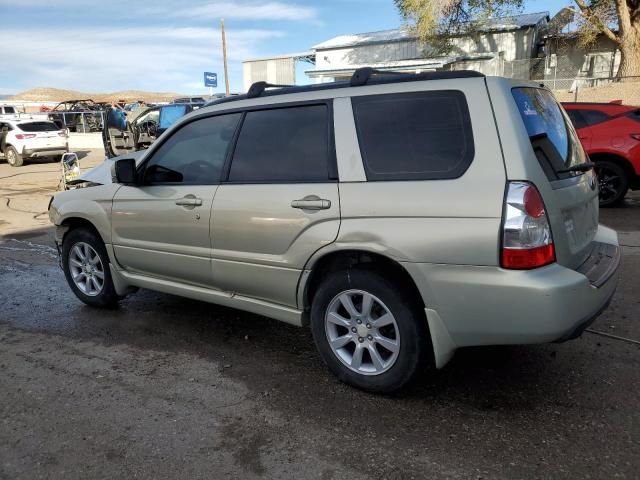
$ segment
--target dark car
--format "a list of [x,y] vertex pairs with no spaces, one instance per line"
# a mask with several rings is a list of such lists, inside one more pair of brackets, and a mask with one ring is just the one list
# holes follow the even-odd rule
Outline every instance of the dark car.
[[157,106],[147,109],[138,115],[133,120],[128,121],[126,112],[118,108],[110,108],[106,113],[107,120],[104,125],[103,131],[103,141],[106,155],[110,158],[135,151],[146,149],[168,128],[180,118],[193,110],[191,104],[168,104],[170,105]]
[[596,171],[599,183],[600,205],[606,207],[621,203],[629,189],[640,189],[640,107],[623,105],[618,101],[610,103],[562,103],[576,129],[584,149],[592,161],[596,163]]

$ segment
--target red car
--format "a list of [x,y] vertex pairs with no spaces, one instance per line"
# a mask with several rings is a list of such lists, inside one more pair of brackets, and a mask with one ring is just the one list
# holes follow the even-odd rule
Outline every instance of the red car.
[[622,202],[628,189],[640,189],[640,107],[622,105],[621,100],[608,103],[562,103],[576,130],[583,146],[592,161],[596,163],[596,171],[599,183],[600,206],[612,206]]

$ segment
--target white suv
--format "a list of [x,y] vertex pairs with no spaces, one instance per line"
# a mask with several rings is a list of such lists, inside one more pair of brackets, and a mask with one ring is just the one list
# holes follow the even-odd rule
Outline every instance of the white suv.
[[61,129],[53,122],[40,120],[16,118],[1,118],[0,123],[0,151],[11,166],[17,167],[23,165],[25,159],[36,158],[51,158],[58,161],[63,154],[68,152],[68,134],[66,130]]

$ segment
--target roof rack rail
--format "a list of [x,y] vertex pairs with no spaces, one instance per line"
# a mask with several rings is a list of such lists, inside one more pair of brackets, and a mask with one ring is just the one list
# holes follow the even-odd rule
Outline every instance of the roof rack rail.
[[253,83],[246,94],[247,98],[255,98],[259,96],[268,88],[290,88],[294,85],[285,85],[271,84],[264,81],[259,81]]
[[482,77],[486,76],[479,72],[471,70],[445,71],[431,71],[416,73],[410,72],[388,71],[375,69],[371,67],[362,67],[355,70],[350,81],[350,86],[354,87],[359,86],[364,86],[376,77],[386,77],[390,80],[402,81],[421,80],[451,79],[456,78]]
[[[253,83],[246,94],[239,95],[212,100],[206,103],[205,107],[213,105],[265,96],[299,93],[378,84],[433,80],[484,77],[482,73],[470,70],[446,71],[431,71],[418,73],[393,71],[383,71],[368,67],[362,67],[355,71],[350,80],[342,80],[326,83],[306,85],[282,85],[272,84],[262,81]],[[266,90],[271,88],[275,90]]]

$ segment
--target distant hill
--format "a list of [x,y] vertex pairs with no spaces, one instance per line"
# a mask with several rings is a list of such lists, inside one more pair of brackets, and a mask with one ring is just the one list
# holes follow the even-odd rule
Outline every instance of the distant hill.
[[133,101],[142,100],[146,102],[167,102],[184,95],[170,92],[150,92],[134,90],[128,90],[109,93],[89,93],[53,88],[33,88],[9,97],[10,100],[17,101],[36,101],[59,102],[74,99],[85,99],[89,98],[95,101],[107,101],[114,102],[122,99],[128,101]]

